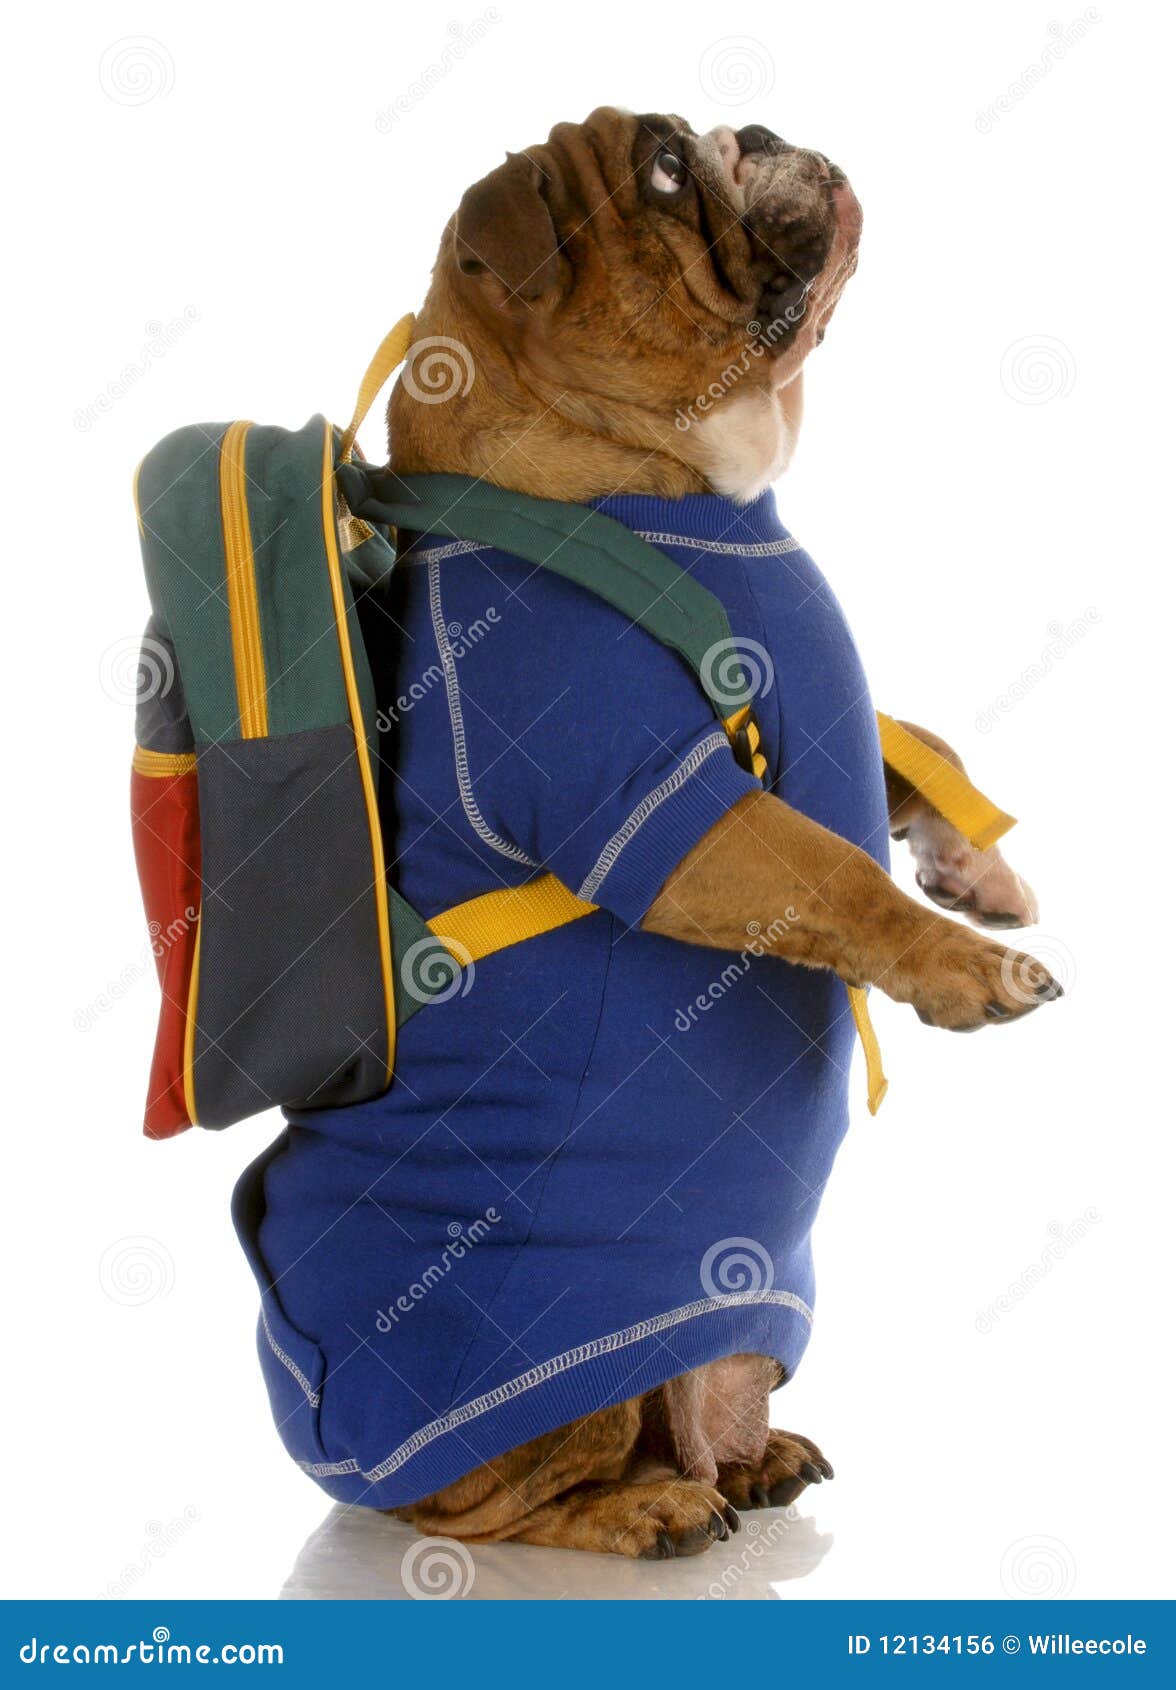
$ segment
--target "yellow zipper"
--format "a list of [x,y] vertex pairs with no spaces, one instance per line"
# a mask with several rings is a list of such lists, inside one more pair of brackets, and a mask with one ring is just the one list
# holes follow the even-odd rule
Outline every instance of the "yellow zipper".
[[265,667],[246,489],[245,442],[251,423],[239,420],[228,427],[220,445],[220,494],[231,636],[242,738],[264,737],[268,731]]
[[183,1051],[182,1080],[183,1093],[190,1123],[195,1126],[200,1124],[197,1117],[194,1078],[195,1048],[201,941],[201,929],[198,913],[192,964],[186,1008],[186,1016]]
[[195,753],[164,753],[135,744],[132,765],[135,772],[150,778],[166,779],[178,777],[194,771],[196,766]]
[[385,1083],[391,1083],[396,1051],[397,1021],[386,866],[375,783],[350,638],[345,589],[339,551],[334,492],[334,443],[332,426],[328,423],[324,427],[321,487],[321,517],[328,572],[345,685],[369,827],[374,874],[373,883],[387,1030]]

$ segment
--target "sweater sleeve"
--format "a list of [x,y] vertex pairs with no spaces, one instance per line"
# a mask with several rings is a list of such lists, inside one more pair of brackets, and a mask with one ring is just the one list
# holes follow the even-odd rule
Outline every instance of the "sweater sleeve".
[[[681,658],[587,590],[498,553],[429,564],[433,632],[450,699],[450,717],[466,822],[518,862],[555,873],[569,889],[634,925],[640,921],[671,872],[724,813],[760,783],[735,762],[727,737],[692,671]],[[473,617],[484,631],[474,644],[464,637]]]

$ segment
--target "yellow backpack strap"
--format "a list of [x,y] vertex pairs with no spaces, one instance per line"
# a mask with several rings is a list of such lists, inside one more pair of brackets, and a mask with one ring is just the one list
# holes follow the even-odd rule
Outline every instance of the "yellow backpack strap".
[[891,717],[878,711],[877,719],[884,761],[915,788],[935,809],[979,850],[989,850],[1015,823],[1015,818],[1002,811],[982,793],[950,762]]
[[401,318],[384,338],[370,362],[360,386],[352,416],[342,439],[342,461],[350,463],[357,433],[381,388],[403,360],[412,342],[415,326],[415,316],[410,313]]
[[866,991],[862,988],[849,986],[847,990],[850,1008],[866,1064],[867,1080],[867,1102],[870,1115],[876,1115],[888,1089],[889,1083],[883,1071],[880,1045],[869,1015]]
[[598,907],[573,895],[554,874],[546,874],[519,887],[493,891],[474,898],[439,914],[426,924],[435,937],[453,953],[459,963],[467,965],[504,948],[545,933],[593,912]]
[[[554,874],[547,873],[517,888],[495,890],[469,900],[433,917],[427,927],[463,968],[508,947],[557,929],[595,911],[597,906],[572,894]],[[848,992],[850,1008],[866,1061],[868,1109],[872,1115],[876,1114],[888,1089],[878,1040],[869,1016],[866,993],[860,988],[849,987]]]

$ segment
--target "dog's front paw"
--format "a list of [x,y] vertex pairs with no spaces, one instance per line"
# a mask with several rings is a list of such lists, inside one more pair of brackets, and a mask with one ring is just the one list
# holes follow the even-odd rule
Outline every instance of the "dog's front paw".
[[756,1463],[720,1465],[716,1487],[736,1509],[745,1510],[774,1506],[786,1506],[795,1500],[808,1485],[822,1482],[833,1477],[833,1468],[814,1443],[800,1435],[772,1430],[762,1460]]
[[1062,987],[1036,958],[982,938],[959,924],[933,917],[933,924],[877,982],[897,1001],[910,1002],[924,1023],[960,1032],[1019,1019],[1046,1003],[1064,995]]
[[997,847],[981,852],[943,818],[932,812],[925,812],[899,836],[906,839],[916,863],[916,879],[925,896],[942,908],[958,911],[979,926],[989,928],[1016,928],[1034,924],[1038,918],[1038,904],[1032,889],[1012,870]]

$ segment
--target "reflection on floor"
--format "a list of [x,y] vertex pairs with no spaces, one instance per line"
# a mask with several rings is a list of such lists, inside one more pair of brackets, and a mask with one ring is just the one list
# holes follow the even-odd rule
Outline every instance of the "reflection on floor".
[[773,1584],[805,1577],[819,1564],[831,1546],[832,1536],[819,1534],[812,1518],[789,1508],[742,1514],[741,1532],[699,1556],[675,1562],[636,1562],[622,1557],[510,1544],[467,1546],[448,1539],[422,1538],[411,1528],[369,1509],[336,1506],[307,1540],[281,1593],[283,1599],[440,1599],[453,1597],[478,1600],[639,1599],[774,1599]]

